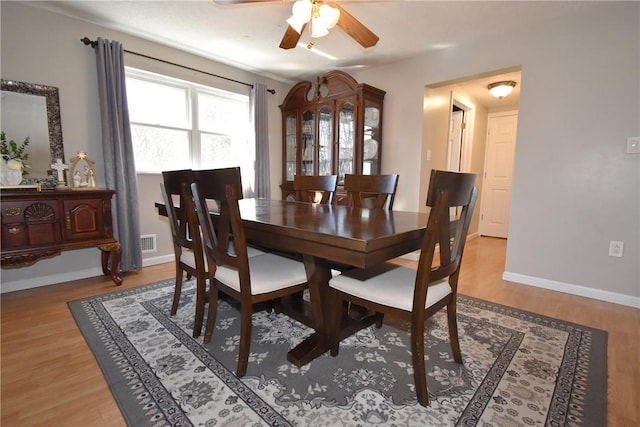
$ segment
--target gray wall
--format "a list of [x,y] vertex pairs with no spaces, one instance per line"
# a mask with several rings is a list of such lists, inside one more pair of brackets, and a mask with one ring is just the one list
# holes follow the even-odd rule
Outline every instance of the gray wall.
[[[386,90],[384,141],[396,143],[403,149],[384,149],[383,163],[385,171],[402,170],[404,175],[418,176],[432,165],[423,156],[423,88],[428,85],[516,66],[522,66],[522,81],[505,279],[640,307],[640,155],[625,154],[627,137],[640,135],[640,2],[603,2],[589,14],[573,16],[570,22],[551,22],[533,32],[513,32],[501,38],[479,40],[473,45],[456,47],[357,74],[355,78]],[[400,187],[394,207],[415,211],[425,200],[418,187]],[[625,241],[623,258],[608,257],[609,240]]]
[[[96,73],[94,51],[79,41],[84,36],[94,39],[100,37],[121,41],[127,50],[142,53],[245,82],[259,81],[276,90],[277,94],[269,97],[269,127],[272,193],[278,195],[281,172],[281,118],[278,106],[290,87],[279,82],[121,33],[15,2],[0,2],[1,23],[1,78],[59,87],[63,136],[67,163],[79,151],[86,151],[96,162],[99,184],[104,182]],[[65,252],[56,257],[39,261],[32,266],[18,269],[1,269],[1,287],[4,292],[100,275],[100,252],[97,248]],[[161,179],[160,175],[138,175],[140,201],[141,234],[157,234],[158,251],[144,255],[144,265],[173,261],[173,250],[168,224],[157,216],[153,203],[162,200],[159,184]],[[247,94],[247,87],[131,55],[125,53],[125,63],[129,65],[217,86]]]
[[[505,279],[636,306],[640,306],[640,156],[625,154],[626,137],[640,135],[640,3],[631,2],[604,2],[591,13],[572,17],[571,22],[552,22],[534,32],[516,32],[491,40],[479,40],[473,45],[455,47],[353,75],[357,80],[386,89],[383,161],[383,173],[401,170],[404,177],[418,176],[432,165],[421,157],[426,148],[423,133],[425,86],[521,65],[522,83],[511,214]],[[66,158],[84,149],[99,160],[101,156],[94,55],[77,40],[84,35],[122,40],[126,48],[251,82],[256,76],[132,37],[11,2],[2,2],[2,77],[52,85],[60,88]],[[65,279],[99,274],[97,250],[74,251],[22,270],[2,270],[2,290],[37,284],[55,283]],[[280,179],[280,115],[277,106],[289,88],[262,79],[279,91],[270,104],[270,130],[272,190],[275,197]],[[143,206],[143,233],[166,231],[166,226],[156,215],[151,202],[160,199],[157,176],[139,176]],[[421,189],[427,184],[403,185],[401,180],[394,208],[417,211],[424,202]],[[171,250],[166,233],[159,253],[148,255],[148,263],[170,259]],[[609,240],[625,241],[624,258],[607,257]]]

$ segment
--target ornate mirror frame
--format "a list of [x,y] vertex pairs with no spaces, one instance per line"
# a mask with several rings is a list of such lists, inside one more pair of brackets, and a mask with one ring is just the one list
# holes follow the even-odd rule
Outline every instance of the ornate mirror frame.
[[64,163],[64,151],[62,133],[58,87],[1,79],[1,90],[45,97],[47,116],[51,164],[55,163],[57,159],[61,159]]

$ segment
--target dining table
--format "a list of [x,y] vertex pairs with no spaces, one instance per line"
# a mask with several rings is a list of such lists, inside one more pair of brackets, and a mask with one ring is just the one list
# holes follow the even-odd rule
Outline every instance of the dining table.
[[[329,281],[338,266],[342,268],[370,268],[419,249],[426,229],[427,213],[351,207],[343,205],[310,203],[264,198],[245,198],[238,201],[247,240],[254,245],[299,256],[304,263],[308,279],[309,299],[308,309],[310,318],[306,323],[313,327],[314,332],[288,352],[287,359],[297,366],[302,366],[331,349],[330,333],[342,317],[332,296]],[[159,214],[166,216],[166,209],[163,202],[155,202]],[[352,326],[351,331],[358,330]]]

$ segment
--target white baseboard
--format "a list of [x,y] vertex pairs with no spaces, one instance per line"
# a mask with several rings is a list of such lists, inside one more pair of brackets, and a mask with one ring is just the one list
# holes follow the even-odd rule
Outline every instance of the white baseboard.
[[173,262],[175,261],[175,257],[172,253],[168,255],[159,256],[155,257],[151,257],[143,259],[143,267],[166,263]]
[[545,279],[505,271],[502,276],[503,280],[509,281],[517,283],[571,294],[613,303],[632,307],[636,308],[640,308],[640,297],[631,296],[602,290]]
[[0,293],[4,293],[22,290],[50,285],[70,281],[103,275],[101,268],[92,268],[90,269],[70,271],[64,273],[35,277],[8,282],[2,281]]
[[[91,268],[91,269],[72,271],[63,273],[25,279],[8,282],[2,281],[0,288],[0,293],[4,293],[45,286],[70,281],[84,279],[103,275],[101,268]],[[174,262],[175,258],[173,254],[143,259],[143,267],[170,262]]]

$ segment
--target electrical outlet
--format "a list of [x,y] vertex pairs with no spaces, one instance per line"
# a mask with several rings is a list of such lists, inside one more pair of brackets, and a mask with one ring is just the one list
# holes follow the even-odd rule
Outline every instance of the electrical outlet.
[[623,255],[624,242],[620,241],[610,241],[609,256],[614,257],[622,257]]
[[627,140],[627,148],[626,152],[629,154],[640,154],[640,137],[629,137]]

